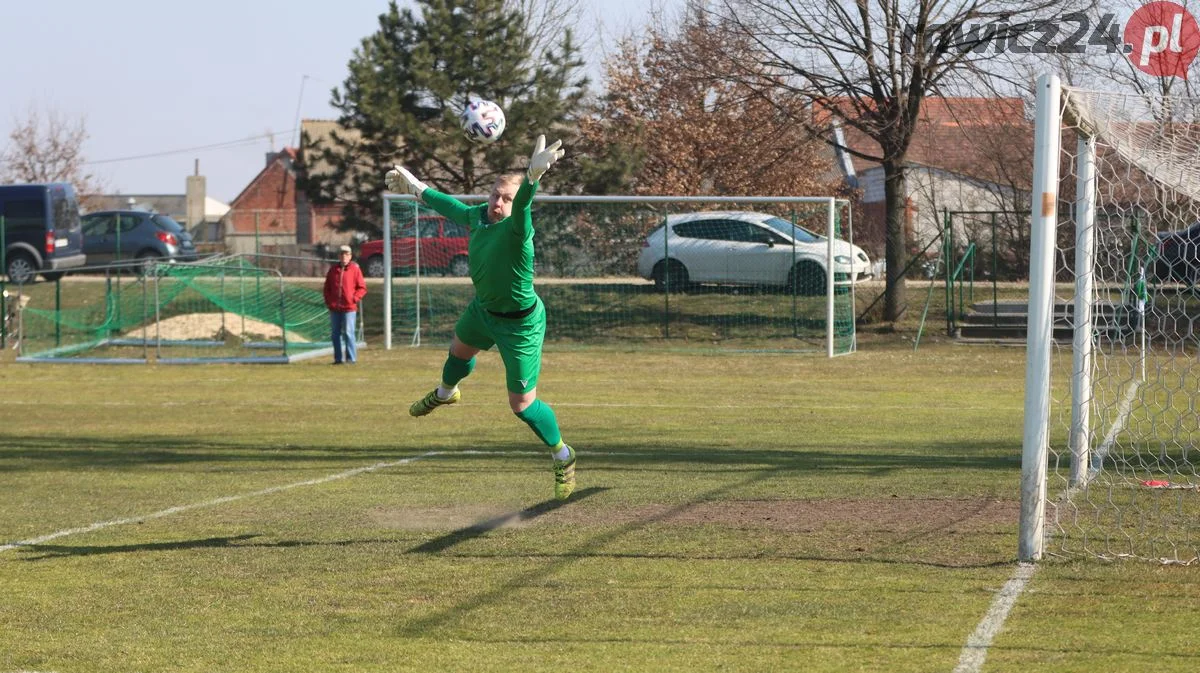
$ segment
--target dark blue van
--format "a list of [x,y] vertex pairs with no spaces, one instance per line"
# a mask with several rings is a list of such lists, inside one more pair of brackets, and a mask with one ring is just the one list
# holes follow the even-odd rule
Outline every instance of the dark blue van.
[[10,281],[16,283],[29,283],[39,272],[48,280],[59,280],[67,269],[83,266],[86,261],[77,199],[73,186],[63,183],[12,185],[0,186],[0,214],[3,218],[4,270]]

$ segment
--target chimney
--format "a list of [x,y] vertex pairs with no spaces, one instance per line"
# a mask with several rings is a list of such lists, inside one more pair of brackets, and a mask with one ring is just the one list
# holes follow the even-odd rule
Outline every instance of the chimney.
[[185,201],[186,215],[186,228],[191,231],[204,222],[206,194],[206,177],[199,174],[199,162],[196,158],[193,176],[187,176]]
[[287,148],[285,148],[279,151],[270,151],[265,154],[266,166],[269,167],[275,162],[281,160],[284,162],[285,166],[290,168],[292,164],[292,161]]

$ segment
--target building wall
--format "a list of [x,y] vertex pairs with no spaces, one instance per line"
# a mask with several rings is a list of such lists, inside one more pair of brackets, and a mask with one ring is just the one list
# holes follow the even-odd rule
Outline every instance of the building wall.
[[266,255],[282,246],[294,246],[295,242],[294,236],[290,234],[274,235],[261,235],[257,236],[242,234],[226,235],[225,243],[226,247],[226,254],[253,254],[261,252]]
[[[974,179],[960,174],[923,166],[910,166],[907,173],[907,187],[910,213],[908,217],[907,230],[910,243],[919,249],[939,234],[943,226],[942,209],[969,211],[1011,210],[1014,200],[1012,188],[994,183]],[[886,232],[884,203],[884,180],[882,167],[876,167],[863,172],[859,177],[865,222],[858,228],[865,235],[869,232]],[[956,240],[978,239],[978,233],[959,230],[955,232]]]
[[227,218],[226,235],[254,234],[257,226],[259,234],[281,235],[290,234],[295,241],[296,227],[296,194],[294,177],[282,161],[276,159],[234,200]]
[[[939,235],[944,226],[944,209],[955,211],[998,211],[1012,208],[1012,189],[997,184],[980,181],[956,174],[925,167],[912,167],[908,174],[908,189],[915,208],[913,224],[913,241],[919,248]],[[965,230],[964,224],[968,221],[964,218],[955,218],[955,241],[973,241],[979,244],[986,242],[980,238],[987,232]]]
[[862,191],[862,195],[861,199],[864,204],[877,203],[881,203],[885,200],[884,183],[884,173],[882,167],[867,170],[858,175],[858,183],[859,187]]
[[311,205],[303,193],[297,191],[295,176],[286,159],[278,158],[270,163],[234,201],[225,220],[226,248],[231,252],[254,251],[254,237],[258,235],[260,245],[278,245],[289,244],[302,246],[325,245],[330,247],[350,242],[351,234],[336,231],[335,225],[341,220],[341,210],[339,205]]
[[330,246],[350,243],[352,234],[348,232],[339,232],[335,227],[342,220],[341,206],[331,204],[317,206],[312,209],[311,219],[312,225],[312,239],[309,243],[318,244],[324,244]]
[[[855,224],[855,243],[866,249],[875,257],[880,259],[884,257],[887,236],[884,183],[884,175],[882,167],[876,167],[865,171],[858,176],[858,183],[861,190],[861,217]],[[909,200],[904,227],[906,238],[911,241],[914,234],[914,204]]]

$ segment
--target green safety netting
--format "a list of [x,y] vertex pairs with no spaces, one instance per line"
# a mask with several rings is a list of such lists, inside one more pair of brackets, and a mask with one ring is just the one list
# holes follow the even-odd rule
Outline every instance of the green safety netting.
[[138,268],[114,268],[72,279],[66,292],[56,283],[52,299],[45,291],[22,311],[19,339],[22,360],[120,361],[155,359],[159,361],[283,361],[330,346],[328,313],[319,290],[287,282],[276,272],[260,268],[240,256],[188,264],[161,264]]

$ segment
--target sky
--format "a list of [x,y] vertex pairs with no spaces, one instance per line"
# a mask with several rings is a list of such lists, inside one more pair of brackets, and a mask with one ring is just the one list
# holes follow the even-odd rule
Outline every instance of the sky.
[[[109,194],[182,194],[198,159],[209,196],[229,204],[264,166],[267,152],[296,144],[298,118],[336,119],[337,111],[329,105],[331,90],[343,83],[354,48],[378,27],[377,16],[386,9],[387,0],[209,0],[204,3],[184,3],[171,0],[111,0],[103,4],[81,0],[0,3],[0,25],[5,26],[4,56],[0,70],[0,147],[5,147],[14,125],[35,110],[85,125],[89,137],[82,148],[90,170]],[[592,80],[599,80],[600,64],[617,38],[641,30],[655,11],[671,13],[683,0],[579,0],[578,34],[584,39]]]

